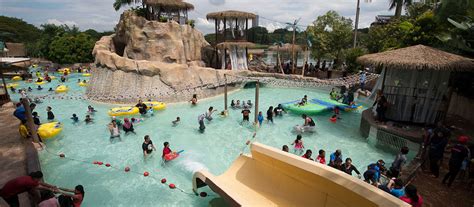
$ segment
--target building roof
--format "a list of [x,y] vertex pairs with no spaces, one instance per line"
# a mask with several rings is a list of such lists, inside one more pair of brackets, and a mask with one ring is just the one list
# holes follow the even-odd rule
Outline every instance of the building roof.
[[250,48],[255,47],[255,44],[250,42],[242,41],[234,42],[223,42],[216,45],[216,47],[220,49],[224,48],[228,48],[232,46],[235,46],[243,48]]
[[192,10],[194,9],[194,5],[183,1],[181,0],[144,0],[144,3],[148,5],[160,7],[171,10]]
[[26,53],[25,45],[22,43],[16,43],[6,42],[5,44],[8,51],[6,52],[6,56],[9,57],[25,57],[27,56]]
[[[279,47],[280,46],[274,45],[269,47],[269,50],[273,51],[284,52],[291,52],[293,44],[287,43]],[[294,48],[294,49],[296,52],[303,51],[303,47],[300,45],[296,45],[295,43]]]
[[413,46],[382,52],[373,54],[363,55],[356,60],[361,64],[380,66],[388,69],[411,70],[432,70],[455,71],[474,71],[474,60],[472,59],[446,52],[430,47],[422,45]]
[[225,18],[226,19],[255,19],[256,17],[256,15],[252,13],[239,11],[232,10],[228,10],[226,11],[215,12],[209,13],[206,16],[207,20],[208,19],[220,20]]

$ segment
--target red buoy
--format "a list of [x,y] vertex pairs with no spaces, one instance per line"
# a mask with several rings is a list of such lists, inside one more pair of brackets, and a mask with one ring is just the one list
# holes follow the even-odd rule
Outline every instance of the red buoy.
[[207,197],[207,193],[205,192],[201,192],[200,195],[202,197]]
[[144,174],[145,178],[147,176],[149,176],[149,172],[146,172],[145,170]]
[[169,183],[169,188],[173,189],[176,188],[175,184],[171,183],[170,185]]
[[93,164],[98,164],[98,161],[94,161]]
[[161,183],[166,183],[167,180],[164,178],[162,180],[161,178]]
[[62,158],[64,158],[66,156],[62,153],[61,153],[58,155]]
[[129,172],[130,170],[130,168],[129,167],[125,167],[125,172]]
[[104,163],[99,161],[99,162],[96,164],[101,165]]
[[108,167],[112,166],[108,163],[104,166]]

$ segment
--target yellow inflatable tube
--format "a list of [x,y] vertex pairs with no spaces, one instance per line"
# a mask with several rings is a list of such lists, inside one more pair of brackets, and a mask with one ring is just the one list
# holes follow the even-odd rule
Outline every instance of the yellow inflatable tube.
[[14,83],[9,83],[11,84],[7,84],[7,88],[11,88],[11,87],[15,88],[20,84]]
[[79,83],[78,84],[78,85],[84,87],[88,85],[87,83],[81,82]]
[[82,75],[82,76],[87,77],[91,76],[91,74],[89,73],[85,73],[83,74]]
[[154,101],[150,102],[142,102],[146,105],[150,108],[150,107],[154,109],[155,110],[162,110],[166,108],[166,104],[163,102],[159,102]]
[[68,90],[67,86],[63,85],[61,85],[57,87],[55,91],[58,93],[67,92]]
[[129,106],[130,107],[118,107],[110,109],[108,113],[110,117],[111,116],[118,116],[133,115],[139,113],[139,109],[137,107],[133,107]]
[[60,73],[65,72],[66,72],[70,73],[70,69],[68,68],[64,68],[62,69],[58,69],[58,72],[62,72]]
[[37,130],[39,135],[42,139],[49,139],[59,134],[62,130],[62,124],[59,122],[53,122],[49,123],[41,124]]
[[40,85],[47,83],[44,81],[40,81],[42,82],[35,82],[35,84]]
[[19,81],[22,80],[21,76],[14,76],[14,78],[13,76],[11,80],[15,81]]

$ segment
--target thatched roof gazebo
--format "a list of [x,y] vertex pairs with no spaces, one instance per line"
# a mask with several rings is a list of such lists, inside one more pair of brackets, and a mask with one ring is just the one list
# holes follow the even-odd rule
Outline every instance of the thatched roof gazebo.
[[452,72],[469,71],[474,71],[474,60],[426,46],[422,45],[408,47],[374,54],[370,54],[359,57],[357,61],[362,64],[383,68],[381,90],[384,95],[390,104],[385,115],[387,119],[397,121],[415,123],[430,124],[444,120],[449,104],[451,92],[450,76]]
[[[253,43],[248,42],[247,38],[248,28],[248,21],[256,18],[256,14],[240,11],[228,10],[227,11],[223,11],[208,13],[205,17],[209,20],[214,20],[215,24],[215,45],[214,43],[216,61],[215,62],[215,67],[219,69],[219,61],[221,61],[221,69],[227,68],[228,69],[248,69],[247,61],[248,49],[249,47],[253,47]],[[221,55],[219,56],[219,49]]]
[[163,20],[160,18],[165,18],[168,20],[172,19],[178,22],[183,23],[180,18],[183,17],[184,19],[184,24],[188,19],[188,11],[194,9],[194,5],[180,0],[144,0],[143,2],[146,6],[148,14],[148,20]]

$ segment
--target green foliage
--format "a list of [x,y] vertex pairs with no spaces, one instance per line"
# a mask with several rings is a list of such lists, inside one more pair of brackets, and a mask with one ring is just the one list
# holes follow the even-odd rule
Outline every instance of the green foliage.
[[195,20],[187,20],[186,23],[187,24],[191,26],[193,29],[195,26]]
[[328,11],[325,15],[319,16],[313,23],[313,25],[307,28],[308,35],[312,36],[312,55],[317,59],[326,58],[324,57],[334,58],[335,60],[336,68],[342,61],[342,59],[344,50],[351,47],[352,39],[352,21],[348,18],[340,16],[337,12],[333,11]]
[[10,17],[0,16],[0,40],[6,42],[33,42],[38,39],[38,35],[41,31],[33,25],[29,24],[21,19]]
[[347,72],[352,73],[356,72],[363,69],[363,66],[358,63],[357,63],[356,59],[361,56],[367,53],[367,50],[363,48],[358,48],[351,48],[344,51],[345,60],[347,68]]
[[55,37],[53,41],[51,42],[47,57],[50,60],[61,64],[68,63],[91,62],[93,61],[93,57],[91,52],[93,47],[95,43],[95,40],[91,38],[87,33],[81,33],[76,35],[72,34],[64,34],[60,36]]
[[251,42],[258,44],[270,44],[269,35],[268,30],[264,27],[253,27],[248,30],[248,41]]

